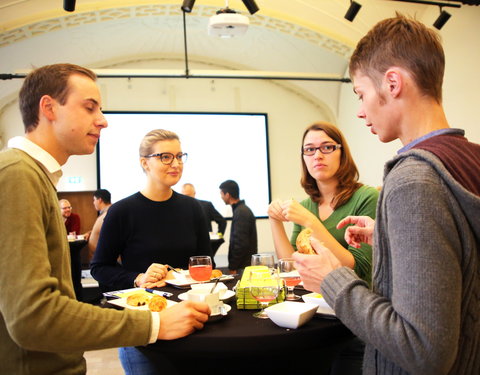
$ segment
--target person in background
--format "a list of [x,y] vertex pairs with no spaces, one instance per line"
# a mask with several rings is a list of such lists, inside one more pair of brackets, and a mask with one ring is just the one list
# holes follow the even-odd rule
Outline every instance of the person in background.
[[[182,150],[179,138],[174,132],[157,128],[147,133],[142,140],[139,149],[139,162],[146,176],[146,184],[142,190],[113,204],[109,209],[104,221],[95,253],[91,263],[91,274],[99,283],[102,290],[120,290],[134,287],[149,288],[164,286],[167,273],[167,265],[177,268],[188,269],[189,257],[196,255],[211,255],[210,242],[206,219],[200,205],[196,199],[175,192],[172,188],[182,177],[183,169],[187,156]],[[119,349],[120,359],[127,374],[136,373],[140,374],[154,372],[161,368],[161,360],[155,363],[148,354],[149,348],[124,347]],[[118,257],[121,263],[117,262]]]
[[67,233],[68,234],[74,233],[76,235],[80,234],[81,223],[80,218],[78,214],[72,212],[72,206],[67,199],[59,199],[59,205],[64,221]]
[[446,374],[471,375],[480,374],[480,251],[480,145],[467,141],[463,130],[449,127],[442,104],[442,85],[446,58],[438,34],[419,22],[397,14],[397,16],[379,22],[359,42],[351,58],[349,68],[355,92],[361,101],[357,115],[383,143],[399,139],[403,146],[395,157],[386,164],[375,224],[367,217],[346,217],[337,227],[354,224],[347,229],[346,238],[355,247],[361,242],[373,243],[373,290],[349,268],[341,265],[328,248],[317,245],[318,255],[293,254],[306,289],[320,292],[342,322],[366,343],[363,374]]
[[[301,152],[302,173],[301,184],[309,197],[299,203],[293,200],[275,201],[270,204],[268,211],[277,258],[290,258],[297,249],[296,242],[298,234],[305,228],[313,229],[312,236],[329,248],[342,264],[354,270],[357,275],[367,282],[371,282],[372,249],[370,245],[364,244],[358,249],[349,245],[344,238],[345,228],[337,230],[337,224],[348,215],[363,215],[374,218],[378,196],[376,188],[364,185],[358,181],[359,174],[345,138],[337,127],[327,122],[318,122],[307,127],[302,137]],[[364,344],[359,338],[354,338],[340,348],[338,355],[332,362],[331,374],[361,374],[364,349]],[[295,223],[289,242],[283,223],[291,220]]]
[[88,259],[91,260],[96,249],[102,225],[107,212],[111,205],[111,194],[108,190],[104,189],[99,189],[94,192],[93,197],[93,204],[95,208],[99,214],[92,228],[92,230],[85,234],[85,239],[89,242],[87,243],[88,253]]
[[[217,225],[217,234],[219,238],[215,243],[215,249],[212,242],[212,253],[214,256],[219,246],[224,242],[223,237],[227,224],[225,219],[215,208],[211,202],[203,200],[198,200],[202,208],[208,223],[209,232],[212,232],[212,228],[211,221],[215,222]],[[189,183],[185,183],[182,187],[182,194],[195,198],[196,194],[195,188],[193,184]]]
[[86,366],[83,351],[125,346],[146,345],[160,339],[169,340],[182,337],[202,328],[210,312],[207,304],[190,302],[177,304],[159,313],[126,309],[120,311],[78,302],[75,298],[70,271],[69,246],[65,233],[64,221],[58,207],[58,199],[55,187],[62,174],[61,167],[71,155],[90,154],[94,151],[102,129],[108,125],[101,110],[101,99],[94,72],[73,64],[53,64],[33,70],[25,79],[19,94],[20,108],[26,132],[25,136],[12,138],[8,144],[9,149],[0,152],[0,205],[2,212],[0,216],[0,257],[4,260],[0,264],[0,374],[86,374]]
[[[362,215],[374,218],[378,196],[378,191],[373,187],[364,185],[358,181],[359,175],[358,171],[345,138],[337,127],[327,122],[318,122],[307,127],[303,134],[301,148],[301,157],[302,171],[301,184],[309,197],[299,203],[292,199],[285,201],[276,200],[270,204],[268,211],[277,258],[288,258],[297,250],[296,241],[298,234],[305,228],[310,228],[313,232],[312,236],[321,241],[332,251],[342,264],[352,269],[363,279],[370,283],[371,277],[371,246],[365,245],[358,249],[348,245],[344,238],[345,229],[336,229],[338,222],[349,215]],[[289,241],[283,223],[290,220],[295,223]]]
[[[201,200],[197,199],[199,202],[207,219],[208,227],[210,232],[212,232],[212,227],[211,223],[212,221],[216,223],[218,228],[217,233],[220,237],[223,237],[226,227],[226,221],[224,217],[218,212],[210,201]],[[196,194],[195,188],[193,184],[189,183],[185,183],[182,187],[182,194],[195,198]]]
[[230,234],[230,239],[228,255],[228,267],[230,274],[236,274],[240,272],[247,266],[251,265],[251,255],[257,253],[258,246],[257,241],[256,219],[253,213],[243,200],[239,200],[240,192],[238,184],[232,180],[226,180],[219,185],[220,195],[226,205],[231,205],[233,213]]

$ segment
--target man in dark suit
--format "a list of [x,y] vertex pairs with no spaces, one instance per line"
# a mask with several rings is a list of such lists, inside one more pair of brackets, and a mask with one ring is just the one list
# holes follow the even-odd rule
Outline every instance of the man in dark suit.
[[[218,212],[210,201],[201,200],[197,199],[198,200],[207,219],[209,230],[209,232],[212,232],[212,227],[211,222],[213,221],[217,223],[218,230],[217,231],[218,239],[216,238],[211,239],[212,254],[215,255],[215,254],[222,243],[224,243],[223,235],[224,235],[226,227],[226,221],[224,217]],[[185,183],[182,187],[182,194],[195,198],[196,193],[194,185],[190,183]]]

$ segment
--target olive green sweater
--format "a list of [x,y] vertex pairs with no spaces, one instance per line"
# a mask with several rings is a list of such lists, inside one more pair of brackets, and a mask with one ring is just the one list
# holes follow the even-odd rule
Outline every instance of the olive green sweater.
[[69,248],[64,224],[60,213],[55,187],[37,162],[18,148],[0,152],[0,260],[0,374],[62,375],[73,374],[83,374],[87,371],[82,351],[121,346],[147,345],[150,334],[151,316],[149,311],[120,311],[98,307],[75,300],[71,277]]

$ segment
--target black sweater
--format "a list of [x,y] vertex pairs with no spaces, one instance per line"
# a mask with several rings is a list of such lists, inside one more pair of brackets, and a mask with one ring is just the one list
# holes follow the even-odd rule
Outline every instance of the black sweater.
[[[117,290],[133,287],[133,283],[138,274],[146,271],[152,263],[168,264],[172,266],[187,269],[189,257],[195,255],[211,255],[211,251],[207,223],[199,203],[193,198],[173,192],[172,196],[169,200],[161,202],[151,201],[140,193],[136,193],[112,205],[108,211],[102,227],[98,244],[91,265],[91,274],[99,283],[103,290]],[[120,255],[121,265],[117,261]]]

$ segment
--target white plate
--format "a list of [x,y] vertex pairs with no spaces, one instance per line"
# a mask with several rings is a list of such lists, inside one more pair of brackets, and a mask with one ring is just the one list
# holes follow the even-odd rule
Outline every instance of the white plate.
[[[226,301],[235,296],[235,292],[231,290],[227,290],[224,294],[220,300],[225,301]],[[187,300],[187,292],[185,292],[178,295],[178,298],[183,301]]]
[[209,322],[208,323],[217,321],[225,317],[231,309],[231,306],[227,304],[223,304],[223,307],[226,314],[224,315],[223,315],[219,312],[215,314],[211,314],[207,322]]
[[[137,310],[149,310],[148,305],[138,306],[132,306],[127,304],[126,302],[127,298],[125,297],[126,298],[121,298],[108,300],[108,304],[113,304],[121,307],[126,308]],[[170,300],[167,299],[167,308],[172,306],[178,303],[178,302]]]
[[313,303],[319,305],[318,309],[317,310],[317,314],[319,314],[330,317],[336,317],[334,310],[330,307],[322,296],[318,293],[309,293],[304,295],[303,294],[302,298],[305,302],[309,303]]

